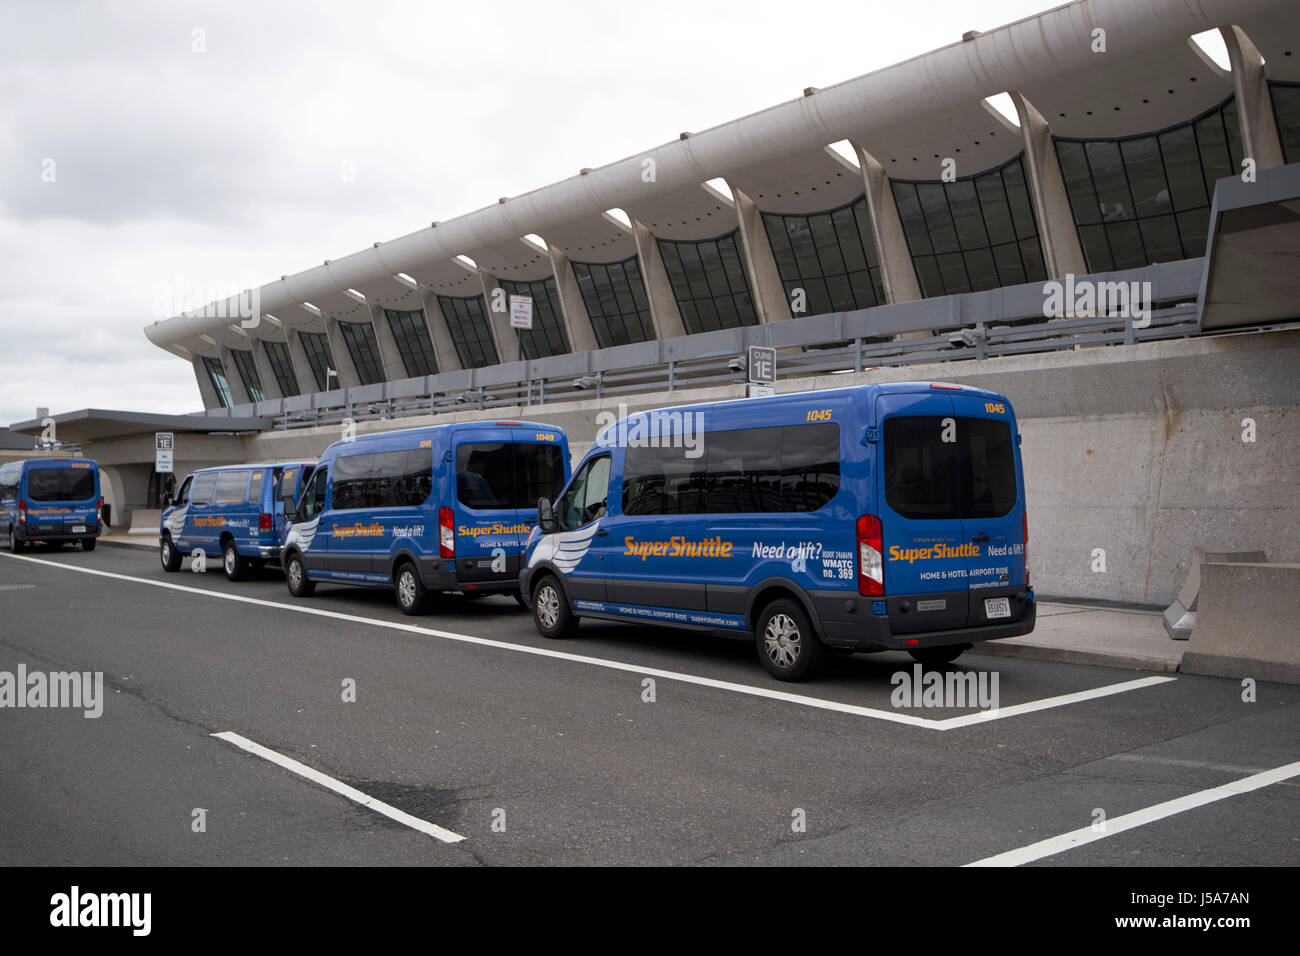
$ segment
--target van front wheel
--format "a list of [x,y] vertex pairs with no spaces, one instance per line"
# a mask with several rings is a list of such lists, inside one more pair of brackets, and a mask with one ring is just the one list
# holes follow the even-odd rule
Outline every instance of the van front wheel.
[[542,579],[533,592],[532,604],[535,624],[540,634],[545,637],[555,639],[571,637],[576,631],[578,620],[573,614],[558,582],[553,576],[548,575]]
[[429,593],[425,588],[414,565],[408,561],[399,566],[394,579],[397,603],[402,612],[408,615],[419,615],[427,612],[429,601]]
[[160,556],[162,568],[167,572],[175,572],[180,569],[182,561],[182,557],[175,547],[170,537],[163,537],[160,547]]
[[800,681],[812,675],[820,663],[824,649],[801,606],[789,599],[779,599],[767,605],[757,619],[755,630],[756,647],[761,662],[771,675],[782,681]]
[[309,579],[305,565],[300,555],[296,552],[291,554],[286,565],[286,584],[289,591],[294,597],[310,597],[315,591],[316,583]]

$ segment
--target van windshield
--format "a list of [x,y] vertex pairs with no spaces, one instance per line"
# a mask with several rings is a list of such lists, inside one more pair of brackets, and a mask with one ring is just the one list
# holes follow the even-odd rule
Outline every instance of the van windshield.
[[48,502],[59,501],[83,501],[95,498],[93,470],[86,468],[35,468],[29,470],[27,482],[28,492],[27,497],[34,501]]
[[564,485],[564,458],[561,449],[556,445],[506,442],[461,444],[457,449],[457,498],[463,505],[476,509],[498,510],[535,507],[539,498],[546,497],[554,499]]
[[946,418],[935,416],[897,416],[884,420],[884,477],[886,501],[892,510],[908,519],[976,519],[1002,517],[1010,513],[1017,503],[1017,491],[1013,439],[1008,422],[977,418]]

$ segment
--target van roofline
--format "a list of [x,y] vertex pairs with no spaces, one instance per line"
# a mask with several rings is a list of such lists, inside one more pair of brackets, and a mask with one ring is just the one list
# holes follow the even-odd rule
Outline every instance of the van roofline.
[[52,464],[81,463],[86,463],[93,464],[98,468],[98,460],[81,457],[68,457],[66,458],[43,458],[23,459],[5,463],[9,465]]
[[567,434],[561,426],[522,419],[501,420],[494,419],[477,421],[456,422],[361,434],[346,440],[340,439],[330,444],[322,456],[340,444],[357,445],[373,443],[403,436],[430,436],[444,432],[453,432],[479,428],[520,428],[544,430],[563,434],[567,440]]
[[196,469],[186,474],[195,474],[236,469],[246,469],[264,467],[313,466],[318,462],[314,460],[306,460],[295,459],[291,460],[254,462],[238,464],[233,464],[210,466],[203,468]]

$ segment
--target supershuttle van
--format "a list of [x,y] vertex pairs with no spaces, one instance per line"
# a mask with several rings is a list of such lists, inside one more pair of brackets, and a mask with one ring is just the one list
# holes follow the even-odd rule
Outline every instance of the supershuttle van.
[[93,550],[102,531],[102,502],[97,461],[78,458],[46,458],[12,462],[0,466],[0,525],[7,536],[10,551],[17,554],[31,542],[42,542],[59,545],[69,542],[80,542],[84,550]]
[[318,582],[394,588],[399,609],[411,615],[426,611],[433,594],[455,592],[467,595],[517,593],[523,548],[536,517],[539,499],[554,497],[570,475],[568,444],[564,430],[536,422],[464,422],[366,435],[334,443],[324,453],[298,501],[285,542],[283,561],[288,589],[296,596],[311,596]]
[[270,562],[278,563],[287,529],[286,508],[292,506],[315,462],[299,461],[213,467],[197,471],[184,478],[174,501],[168,501],[161,515],[159,535],[160,560],[164,571],[175,572],[181,567],[184,556],[200,551],[207,557],[220,557],[223,571],[232,582],[244,579],[251,567],[261,567]]
[[541,635],[568,637],[581,617],[645,622],[727,633],[754,640],[761,663],[778,679],[797,680],[809,676],[825,653],[902,649],[928,666],[948,663],[975,642],[1028,634],[1035,624],[1035,605],[1028,574],[1024,481],[1015,414],[1006,396],[970,387],[926,382],[866,386],[706,404],[641,413],[606,427],[555,502],[540,502],[520,581]]

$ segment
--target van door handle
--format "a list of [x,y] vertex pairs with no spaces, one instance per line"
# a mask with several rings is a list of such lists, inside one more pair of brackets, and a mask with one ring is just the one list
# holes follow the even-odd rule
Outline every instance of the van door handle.
[[595,536],[608,536],[609,532],[608,530],[598,530],[595,532]]
[[971,541],[974,542],[986,542],[990,540],[990,535],[983,533],[972,536]]

